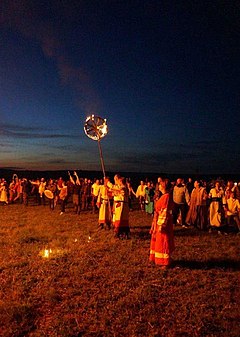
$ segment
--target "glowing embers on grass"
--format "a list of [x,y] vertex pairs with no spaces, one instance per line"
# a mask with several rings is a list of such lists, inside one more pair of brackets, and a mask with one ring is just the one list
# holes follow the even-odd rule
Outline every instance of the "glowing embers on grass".
[[66,249],[54,248],[48,248],[50,249],[45,249],[41,250],[39,254],[42,258],[49,259],[59,258],[65,256],[67,254],[67,250]]
[[81,238],[72,238],[72,242],[74,243],[74,247],[72,246],[70,246],[70,248],[68,243],[67,246],[69,248],[60,248],[56,247],[56,248],[51,247],[53,248],[48,247],[43,249],[39,252],[39,256],[40,256],[45,259],[55,259],[64,257],[68,254],[72,252],[71,251],[76,249],[76,245],[81,250],[82,248],[83,250],[85,245],[90,243],[93,241],[92,234],[90,231],[87,237],[87,235]]

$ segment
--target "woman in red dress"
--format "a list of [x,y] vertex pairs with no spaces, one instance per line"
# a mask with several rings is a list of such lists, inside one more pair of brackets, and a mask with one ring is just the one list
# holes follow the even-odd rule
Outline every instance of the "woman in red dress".
[[172,193],[172,187],[170,181],[167,179],[161,181],[159,188],[162,194],[160,198],[155,205],[154,220],[153,218],[152,226],[150,231],[151,235],[150,254],[149,260],[164,269],[170,266],[171,262],[171,255],[174,249],[174,240],[173,229],[172,210],[173,206]]

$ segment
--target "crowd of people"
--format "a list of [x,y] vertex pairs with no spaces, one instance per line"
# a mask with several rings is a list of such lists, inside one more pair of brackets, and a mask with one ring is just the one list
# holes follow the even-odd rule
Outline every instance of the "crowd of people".
[[69,171],[67,179],[60,178],[56,180],[52,179],[47,180],[43,178],[33,180],[25,178],[19,178],[15,173],[9,183],[2,177],[0,185],[0,202],[4,205],[19,203],[27,206],[31,197],[37,205],[49,205],[50,209],[60,208],[60,215],[64,214],[68,203],[72,203],[74,213],[79,214],[83,211],[88,211],[99,215],[98,221],[100,229],[113,227],[116,238],[129,238],[130,233],[129,220],[129,211],[136,210],[133,206],[133,200],[137,201],[138,209],[152,216],[150,260],[166,268],[171,262],[171,254],[174,249],[173,230],[175,225],[179,225],[185,228],[192,226],[204,231],[216,231],[222,235],[227,235],[229,228],[234,228],[236,233],[240,234],[240,183],[235,183],[229,179],[226,183],[220,180],[208,182],[196,179],[194,182],[190,177],[186,183],[179,177],[175,182],[159,177],[156,182],[141,180],[135,192],[130,179],[126,179],[117,173],[114,177],[114,182],[110,181],[109,177],[98,179],[79,178],[75,170],[72,175]]

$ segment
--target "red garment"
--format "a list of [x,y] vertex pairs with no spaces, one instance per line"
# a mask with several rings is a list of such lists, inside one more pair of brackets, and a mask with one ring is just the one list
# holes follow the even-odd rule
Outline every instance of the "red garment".
[[150,256],[149,260],[154,262],[159,265],[168,266],[171,262],[171,255],[174,249],[174,239],[173,228],[172,211],[173,205],[172,196],[168,193],[162,195],[155,205],[155,212],[151,231]]
[[63,179],[60,177],[57,182],[58,187],[61,188],[62,188],[63,183]]

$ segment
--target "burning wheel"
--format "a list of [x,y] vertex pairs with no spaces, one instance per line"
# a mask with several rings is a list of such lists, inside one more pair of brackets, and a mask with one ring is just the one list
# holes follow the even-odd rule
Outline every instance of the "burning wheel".
[[84,131],[86,135],[90,138],[94,140],[98,140],[98,141],[108,134],[108,130],[106,120],[98,116],[92,115],[86,119],[86,121],[84,127]]

